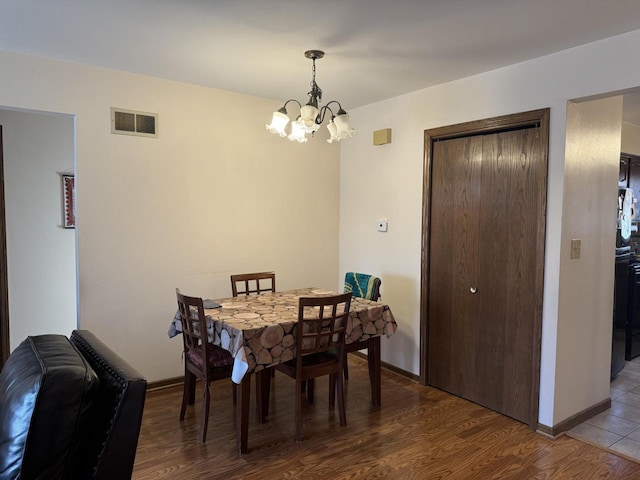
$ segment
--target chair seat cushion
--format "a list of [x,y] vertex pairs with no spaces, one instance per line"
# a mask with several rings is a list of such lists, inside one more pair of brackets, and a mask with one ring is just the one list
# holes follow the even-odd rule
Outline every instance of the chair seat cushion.
[[[338,361],[338,352],[334,350],[322,352],[306,355],[302,357],[302,367],[315,366],[334,363]],[[280,365],[286,365],[286,366],[295,370],[296,364],[296,358],[293,359],[288,361]]]
[[[207,347],[209,359],[209,366],[214,367],[223,367],[232,365],[234,360],[230,352],[216,345],[208,344]],[[203,359],[201,350],[190,350],[187,354],[187,358],[196,365],[202,366],[204,361]]]
[[321,352],[303,356],[302,359],[302,365],[303,367],[311,365],[315,366],[326,363],[333,363],[338,361],[338,356],[337,352],[332,350],[332,351]]

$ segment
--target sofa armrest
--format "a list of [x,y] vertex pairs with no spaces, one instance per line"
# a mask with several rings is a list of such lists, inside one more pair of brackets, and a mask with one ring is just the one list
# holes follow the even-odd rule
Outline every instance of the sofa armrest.
[[95,371],[100,381],[100,394],[93,408],[91,436],[82,457],[88,466],[93,466],[93,474],[91,478],[108,480],[119,479],[127,479],[131,477],[140,429],[146,391],[146,381],[142,375],[134,369],[90,332],[85,330],[74,330],[71,336],[71,341]]

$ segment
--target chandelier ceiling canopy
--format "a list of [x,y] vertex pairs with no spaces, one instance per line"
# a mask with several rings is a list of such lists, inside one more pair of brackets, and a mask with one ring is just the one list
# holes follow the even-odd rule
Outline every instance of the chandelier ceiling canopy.
[[[294,99],[287,100],[281,108],[273,113],[271,124],[265,126],[267,130],[282,137],[286,137],[290,140],[303,143],[308,141],[307,134],[314,135],[325,119],[327,112],[331,114],[327,127],[331,135],[327,142],[332,143],[353,136],[356,131],[349,125],[349,116],[338,101],[332,100],[320,107],[319,103],[322,99],[322,90],[316,82],[316,60],[323,58],[325,52],[318,50],[309,50],[305,52],[305,57],[312,60],[312,72],[311,89],[308,93],[309,99],[305,105]],[[288,134],[286,128],[290,121],[287,111],[287,105],[292,102],[299,106],[299,114],[295,120],[291,122],[291,127]],[[337,110],[335,105],[331,108],[333,104],[337,105]]]

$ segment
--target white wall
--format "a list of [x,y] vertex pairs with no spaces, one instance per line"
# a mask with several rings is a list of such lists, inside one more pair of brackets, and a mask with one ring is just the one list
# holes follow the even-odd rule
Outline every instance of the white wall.
[[[414,373],[419,373],[419,303],[423,137],[424,129],[551,106],[551,118],[540,403],[540,423],[551,427],[582,404],[556,390],[564,386],[564,375],[591,377],[594,373],[573,354],[610,342],[608,338],[592,339],[589,345],[558,337],[559,327],[568,332],[589,325],[595,330],[602,320],[594,314],[581,319],[569,309],[559,315],[560,285],[576,281],[575,273],[561,271],[566,114],[567,100],[636,87],[640,85],[640,30],[349,111],[359,134],[341,145],[339,164],[337,147],[317,140],[307,145],[295,145],[266,134],[262,125],[278,102],[101,69],[4,52],[0,52],[0,105],[77,114],[78,249],[80,280],[80,324],[94,331],[153,381],[180,374],[179,339],[168,340],[164,332],[174,309],[173,289],[177,286],[201,296],[229,294],[228,275],[231,271],[276,269],[279,289],[305,285],[338,288],[347,269],[365,271],[382,276],[384,301],[390,304],[400,326],[397,334],[382,342],[383,360]],[[160,113],[159,140],[110,135],[108,109],[112,106]],[[371,131],[389,127],[393,129],[392,145],[372,147]],[[380,216],[390,217],[390,231],[384,235],[375,231],[375,222]]]
[[[131,74],[0,51],[0,105],[77,115],[77,160],[76,173],[80,327],[91,330],[152,381],[182,375],[181,338],[168,339],[166,332],[176,309],[175,287],[191,294],[216,298],[230,295],[229,274],[238,272],[276,270],[278,289],[306,286],[337,288],[339,172],[339,146],[327,144],[321,136],[303,145],[271,135],[263,128],[280,102]],[[110,134],[110,106],[159,113],[157,139]]]
[[[612,254],[615,245],[616,229],[615,205],[617,205],[622,115],[622,95],[583,103],[568,103],[567,132],[560,269],[561,273],[558,313],[560,319],[576,318],[580,321],[579,329],[574,321],[558,321],[557,344],[555,418],[561,420],[608,398],[610,390],[610,379],[614,269]],[[571,259],[571,239],[581,239],[581,255],[579,259]],[[588,375],[575,375],[576,366],[580,366]],[[573,344],[580,348],[569,348]]]
[[[340,261],[339,278],[348,270],[365,271],[382,276],[384,300],[391,305],[399,325],[398,333],[382,343],[383,360],[416,374],[420,371],[419,358],[421,225],[424,143],[424,130],[474,120],[547,107],[551,107],[548,182],[548,199],[543,317],[540,406],[539,422],[550,427],[582,409],[583,402],[556,390],[566,388],[572,383],[566,382],[572,375],[593,379],[603,368],[594,373],[589,365],[581,364],[582,354],[597,346],[598,351],[610,347],[611,338],[591,338],[587,344],[556,335],[560,326],[564,332],[584,328],[585,324],[593,331],[600,331],[598,325],[611,320],[598,317],[599,310],[580,317],[581,310],[573,310],[570,305],[559,314],[560,284],[570,284],[578,279],[576,271],[562,271],[560,263],[565,163],[566,104],[571,99],[636,87],[640,84],[640,30],[526,62],[405,95],[350,111],[352,122],[359,130],[358,135],[341,145]],[[392,145],[372,146],[372,132],[382,128],[393,128]],[[381,216],[390,217],[389,233],[382,234],[375,231],[375,220]],[[599,389],[593,389],[585,401],[590,405],[602,400]],[[598,265],[585,267],[589,274],[598,275]],[[590,233],[583,238],[583,246],[591,241]],[[557,362],[564,364],[559,371],[556,367]]]
[[68,335],[77,326],[76,303],[76,283],[75,230],[63,228],[61,173],[73,173],[74,161],[74,119],[70,116],[42,115],[18,111],[0,110],[0,124],[3,130],[4,176],[6,210],[8,278],[9,284],[10,347],[11,351],[29,335],[52,333]]

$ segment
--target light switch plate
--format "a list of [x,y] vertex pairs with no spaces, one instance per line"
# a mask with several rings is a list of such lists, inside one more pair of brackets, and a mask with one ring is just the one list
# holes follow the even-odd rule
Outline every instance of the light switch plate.
[[579,239],[572,239],[571,242],[571,249],[570,258],[573,259],[579,259],[581,254],[581,240]]

